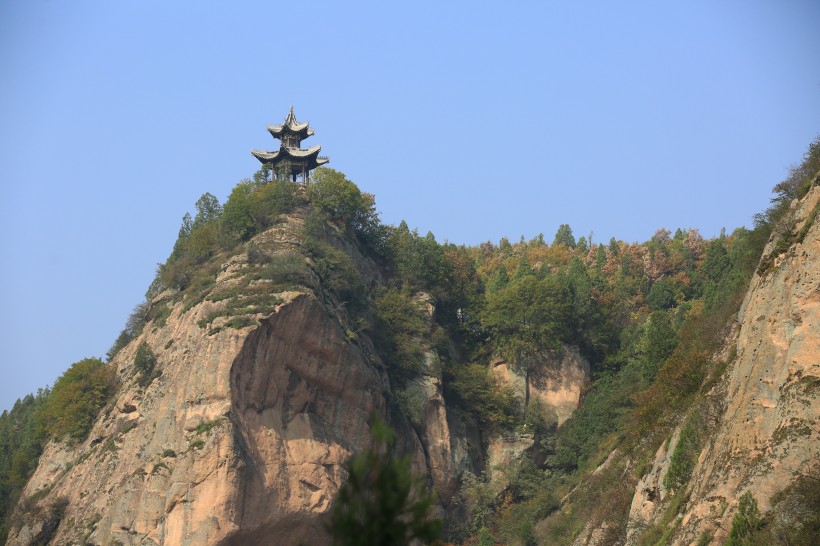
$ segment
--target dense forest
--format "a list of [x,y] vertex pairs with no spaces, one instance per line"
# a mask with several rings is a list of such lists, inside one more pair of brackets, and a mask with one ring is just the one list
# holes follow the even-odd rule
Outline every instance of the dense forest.
[[[173,250],[107,355],[109,361],[151,321],[161,324],[178,302],[189,308],[205,299],[235,297],[222,315],[234,317],[222,327],[241,328],[255,323],[249,315],[272,310],[277,302],[269,289],[256,290],[252,281],[264,279],[281,288],[305,286],[327,292],[351,316],[350,340],[364,333],[372,339],[388,370],[395,408],[413,424],[420,419],[414,380],[423,372],[418,341],[427,331],[422,302],[435,302],[435,327],[430,341],[440,355],[445,399],[491,434],[531,433],[535,447],[504,473],[511,478],[500,488],[485,475],[465,475],[460,498],[466,518],[444,522],[442,539],[463,544],[536,543],[534,523],[547,520],[539,535],[557,544],[569,542],[594,509],[614,522],[623,517],[641,470],[626,478],[602,473],[575,494],[589,502],[574,502],[571,510],[559,510],[560,501],[616,447],[634,459],[646,461],[684,414],[688,416],[667,479],[671,490],[689,479],[706,429],[702,417],[688,411],[711,382],[716,382],[728,362],[716,357],[754,271],[765,274],[772,261],[761,253],[774,228],[784,230],[783,245],[802,237],[780,222],[792,201],[807,192],[813,175],[820,169],[820,137],[775,189],[771,207],[755,216],[753,225],[706,240],[695,228],[659,229],[647,242],[594,241],[592,235],[579,236],[565,223],[553,235],[488,242],[472,247],[439,241],[431,232],[423,235],[403,222],[393,227],[381,223],[373,198],[339,172],[322,167],[306,189],[263,169],[237,185],[224,204],[207,192],[196,202],[194,215],[185,215]],[[83,441],[96,416],[117,389],[116,372],[102,359],[89,358],[73,364],[52,386],[20,400],[0,418],[0,542],[4,541],[15,504],[48,440]],[[539,376],[551,355],[571,345],[589,362],[591,380],[578,410],[560,427],[538,402],[519,398],[494,375],[491,363],[500,357],[527,378]],[[296,210],[305,215],[301,247],[311,260],[268,255],[250,240]],[[211,293],[215,278],[226,257],[244,251],[260,272],[241,286],[242,296]],[[375,279],[365,279],[351,255],[332,243],[332,233],[342,232],[381,272]],[[134,367],[142,382],[152,381],[155,358],[147,346],[137,351]],[[759,518],[745,536],[765,532],[765,520]],[[647,531],[645,544],[655,544],[662,531]],[[215,317],[207,317],[200,326],[207,329]]]

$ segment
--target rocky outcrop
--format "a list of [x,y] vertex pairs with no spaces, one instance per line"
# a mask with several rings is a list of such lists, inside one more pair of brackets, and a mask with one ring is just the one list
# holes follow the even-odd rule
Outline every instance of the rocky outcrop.
[[650,471],[638,480],[630,508],[626,539],[626,544],[634,544],[642,531],[657,520],[662,512],[660,509],[668,498],[669,492],[666,487],[665,480],[669,470],[673,454],[680,438],[680,426],[672,434],[670,441],[661,445],[655,453]]
[[562,346],[555,354],[543,354],[540,362],[527,374],[517,369],[504,360],[499,358],[493,361],[491,365],[495,376],[509,386],[523,402],[539,401],[548,419],[559,426],[565,422],[579,406],[590,379],[590,363],[580,352],[578,346]]
[[[369,445],[372,415],[392,416],[400,450],[411,453],[418,471],[428,474],[445,506],[456,490],[460,470],[471,465],[469,441],[453,434],[466,434],[467,426],[445,408],[439,379],[430,374],[421,426],[415,427],[389,409],[392,396],[384,367],[365,334],[354,335],[344,310],[317,282],[313,289],[267,292],[263,279],[241,285],[244,273],[256,267],[241,253],[225,260],[209,293],[230,295],[245,290],[265,294],[274,305],[248,320],[231,322],[229,297],[207,297],[198,302],[170,299],[167,293],[157,297],[169,305],[171,314],[162,321],[149,322],[142,333],[112,360],[123,383],[115,399],[100,415],[83,444],[50,443],[25,491],[7,544],[30,545],[49,533],[53,544],[185,545],[324,544],[330,542],[324,527],[331,500],[344,480],[346,459]],[[298,249],[302,218],[297,214],[254,239],[254,245],[272,254],[305,261]],[[157,371],[148,386],[140,386],[134,375],[133,360],[137,345],[144,340],[158,356]],[[375,282],[376,267],[359,254],[353,258],[366,283]],[[353,254],[355,247],[340,238],[337,244]]]
[[[820,197],[820,187],[816,186],[799,202],[795,202],[785,222],[790,228],[774,236],[762,253],[772,266],[754,276],[739,314],[735,341],[729,345],[736,351],[721,380],[706,396],[708,413],[714,414],[714,432],[708,436],[685,491],[689,499],[675,524],[669,544],[723,544],[731,528],[739,497],[750,491],[764,513],[770,508],[773,496],[793,484],[802,475],[816,475],[820,466],[820,285],[820,223],[816,220]],[[656,454],[651,471],[639,482],[631,507],[628,543],[634,543],[641,529],[661,520],[666,493],[662,482],[681,427],[677,428],[668,449],[663,445]],[[793,244],[783,254],[775,255],[780,237],[793,237]]]
[[[772,496],[794,482],[798,476],[812,473],[820,463],[820,311],[820,223],[816,219],[820,188],[816,185],[792,210],[792,233],[803,232],[802,241],[798,240],[785,253],[774,257],[774,267],[763,275],[755,275],[739,315],[740,327],[737,342],[737,356],[726,372],[724,409],[715,434],[710,437],[690,480],[691,499],[681,521],[682,531],[678,544],[687,544],[699,538],[704,532],[713,537],[713,544],[722,544],[727,536],[739,497],[746,491],[751,491],[763,512],[769,509]],[[773,252],[777,243],[773,240],[765,247],[764,257]]]

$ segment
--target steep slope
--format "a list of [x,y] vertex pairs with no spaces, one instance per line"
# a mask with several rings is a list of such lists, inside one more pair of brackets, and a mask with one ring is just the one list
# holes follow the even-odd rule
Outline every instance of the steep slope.
[[[399,433],[399,449],[412,454],[418,472],[428,473],[445,506],[454,492],[460,471],[470,466],[470,440],[451,436],[451,422],[465,434],[466,426],[445,411],[439,376],[425,393],[423,422],[416,429],[392,409],[390,388],[384,367],[366,335],[355,335],[344,307],[324,290],[301,247],[305,210],[300,210],[252,240],[253,261],[245,251],[226,258],[201,301],[179,300],[169,290],[157,296],[152,305],[168,307],[169,316],[154,321],[113,359],[123,385],[115,399],[100,415],[86,441],[76,446],[54,441],[47,447],[17,509],[8,545],[44,544],[49,538],[53,544],[214,544],[327,543],[322,516],[345,477],[343,466],[351,454],[370,444],[369,424],[373,413],[388,416]],[[264,269],[272,263],[304,268],[308,273],[301,286],[286,288],[265,278]],[[141,342],[146,342],[158,357],[157,371],[145,388],[134,374],[133,359]],[[355,250],[339,230],[335,243],[351,254],[365,281],[376,282],[377,268]]]
[[[820,188],[815,177],[815,185],[799,203],[795,202],[783,222],[786,227],[775,234],[764,249],[762,265],[752,281],[739,315],[736,336],[729,345],[734,355],[720,382],[704,397],[704,404],[694,410],[702,413],[709,433],[690,478],[682,489],[688,500],[667,532],[669,544],[721,544],[727,539],[742,494],[750,492],[763,513],[770,510],[777,495],[805,477],[816,481],[820,464],[820,402],[817,395],[820,382],[820,224],[816,221],[820,200]],[[638,485],[630,513],[630,542],[636,542],[645,527],[661,520],[669,504],[669,493],[663,485],[681,434],[679,426],[668,444],[658,449],[652,469]],[[800,515],[792,512],[773,524],[792,527],[787,533],[800,531]]]
[[[802,475],[817,475],[820,458],[820,335],[820,222],[816,221],[820,192],[817,185],[793,209],[793,233],[805,232],[785,253],[774,256],[773,270],[755,276],[741,310],[736,359],[727,373],[722,403],[723,411],[715,434],[711,437],[699,459],[690,481],[691,499],[681,523],[686,530],[678,540],[682,545],[708,531],[718,544],[725,538],[740,495],[750,490],[763,512],[770,510],[772,497],[793,483]],[[764,257],[775,251],[775,239],[764,249]]]

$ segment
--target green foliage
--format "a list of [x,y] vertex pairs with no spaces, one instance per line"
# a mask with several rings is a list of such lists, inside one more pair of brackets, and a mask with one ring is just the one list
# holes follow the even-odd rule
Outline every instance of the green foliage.
[[599,277],[593,278],[580,258],[576,256],[571,261],[563,275],[559,277],[566,286],[569,298],[569,313],[566,328],[570,333],[564,341],[577,344],[583,354],[593,361],[601,361],[617,347],[617,333],[613,318],[612,306],[603,301],[601,295],[607,290]]
[[177,289],[184,290],[194,283],[197,267],[216,254],[220,247],[218,236],[218,225],[214,220],[206,223],[195,225],[189,235],[183,240],[177,242],[174,252],[165,264],[160,265],[159,270],[160,281],[163,286]]
[[709,546],[713,538],[711,534],[706,531],[704,531],[700,536],[695,546]]
[[[207,192],[199,198],[195,204],[197,213],[194,219],[190,233],[193,233],[197,228],[207,224],[212,223],[219,219],[222,212],[222,208],[217,198],[213,195]],[[184,228],[184,219],[183,226]]]
[[376,418],[372,428],[374,443],[373,447],[353,457],[348,465],[348,480],[340,489],[333,503],[331,524],[329,528],[334,544],[348,546],[368,546],[377,544],[408,545],[417,540],[427,544],[436,540],[441,532],[442,522],[433,516],[434,498],[426,489],[422,480],[411,472],[409,456],[398,457],[393,453],[395,434],[381,419]]
[[255,323],[255,319],[246,315],[271,314],[282,301],[280,297],[268,286],[260,284],[234,292],[219,293],[208,297],[213,301],[230,298],[229,302],[222,308],[211,312],[198,322],[199,328],[204,328],[218,318],[223,317],[231,317],[231,321],[227,322],[224,326],[234,328],[241,328]]
[[75,441],[82,441],[87,435],[98,413],[116,391],[116,369],[95,358],[86,358],[74,364],[57,379],[44,407],[42,414],[46,429],[51,437],[60,439],[65,438]]
[[659,310],[670,309],[675,307],[680,296],[678,288],[672,280],[662,279],[653,284],[646,298],[647,303],[652,310]]
[[303,245],[304,249],[310,253],[313,258],[316,272],[319,276],[323,286],[335,292],[342,301],[358,306],[364,306],[364,292],[365,288],[359,272],[350,256],[346,253],[333,247],[329,244],[313,238],[308,238]]
[[724,546],[746,546],[751,544],[750,537],[753,533],[761,528],[763,521],[756,500],[748,490],[740,498],[737,511],[734,517],[728,539]]
[[495,539],[490,532],[486,527],[482,527],[479,532],[478,546],[495,546],[497,543]]
[[775,194],[771,201],[771,206],[765,211],[754,216],[755,231],[759,233],[761,241],[760,246],[764,244],[770,233],[775,232],[776,243],[773,251],[762,259],[758,268],[758,273],[764,275],[770,271],[775,257],[784,252],[799,238],[799,234],[795,233],[793,219],[788,219],[791,202],[795,199],[801,198],[809,191],[812,181],[820,169],[820,134],[810,145],[801,164],[790,169],[789,176],[783,181],[775,186],[773,190]]
[[41,414],[49,395],[49,389],[41,389],[36,393],[17,400],[10,411],[4,411],[0,417],[0,543],[6,543],[9,527],[9,518],[23,488],[34,470],[47,438],[47,434]]
[[124,327],[113,345],[106,354],[108,363],[112,360],[117,353],[142,332],[147,321],[150,308],[150,303],[146,301],[135,306],[128,318]]
[[539,279],[533,276],[524,276],[511,283],[508,287],[488,295],[485,313],[482,318],[482,324],[490,332],[497,347],[520,368],[527,369],[540,352],[558,349],[560,342],[568,336],[569,299],[566,288],[555,276]]
[[568,224],[561,224],[558,229],[554,238],[553,245],[564,245],[570,248],[574,248],[576,246],[576,242],[571,228]]
[[416,376],[422,371],[422,355],[419,345],[420,338],[429,331],[419,303],[409,293],[396,289],[383,289],[377,293],[373,307],[375,315],[374,328],[374,340],[380,353],[387,363],[392,375],[400,381]]
[[412,290],[428,290],[438,298],[447,296],[445,287],[449,285],[450,265],[445,258],[443,249],[436,241],[431,232],[421,238],[416,230],[410,231],[405,222],[401,222],[398,227],[390,230],[386,243],[395,276],[401,285]]
[[678,442],[672,455],[669,468],[664,483],[667,489],[677,492],[688,482],[696,463],[701,450],[704,427],[703,417],[696,407],[689,415],[681,430]]
[[270,227],[280,215],[291,212],[300,202],[297,184],[286,180],[276,180],[269,182],[263,182],[261,177],[255,176],[255,181],[244,180],[235,186],[226,202],[221,216],[220,227],[220,234],[223,245],[229,247],[240,241],[247,241],[254,235]]
[[197,273],[196,269],[219,251],[219,221],[222,214],[222,208],[217,198],[209,193],[202,195],[196,203],[197,214],[192,222],[189,213],[184,216],[174,248],[168,260],[158,268],[159,286],[184,290],[195,283]]
[[643,377],[646,383],[652,380],[660,367],[672,353],[677,345],[677,337],[668,314],[662,311],[654,311],[648,318],[644,326],[644,336],[641,347],[643,351],[642,367]]
[[517,400],[509,387],[503,385],[494,378],[486,366],[479,364],[468,364],[448,370],[452,377],[449,381],[449,388],[465,408],[478,418],[482,425],[501,430],[511,427],[515,423],[519,412]]
[[134,369],[138,376],[138,381],[140,385],[144,387],[148,385],[152,379],[157,361],[157,357],[145,340],[143,340],[138,347],[134,359]]
[[209,421],[204,421],[198,425],[194,432],[197,435],[210,433],[211,430],[216,427],[221,425],[225,419],[219,418],[213,420]]
[[225,204],[220,229],[223,242],[247,241],[258,231],[259,227],[257,220],[254,216],[253,193],[257,186],[249,180],[244,180],[234,187]]
[[491,481],[486,471],[478,477],[467,470],[462,480],[461,494],[466,508],[469,514],[470,532],[486,536],[485,541],[490,540],[491,536],[487,527],[491,522],[495,500],[499,492],[497,487]]
[[384,252],[384,244],[386,232],[378,218],[378,214],[375,208],[375,201],[372,195],[361,192],[358,187],[341,173],[330,168],[318,168],[314,173],[313,181],[308,188],[308,194],[311,202],[329,215],[331,219],[342,224],[350,227],[362,243],[378,256]]
[[820,488],[817,484],[820,480],[820,473],[816,466],[807,474],[799,474],[791,485],[773,496],[770,500],[771,511],[766,515],[757,529],[752,529],[745,538],[748,544],[759,546],[767,546],[771,544],[787,544],[791,546],[814,546],[820,533]]
[[505,266],[501,264],[493,277],[490,281],[487,289],[489,294],[492,294],[502,289],[506,288],[509,284],[510,279]]

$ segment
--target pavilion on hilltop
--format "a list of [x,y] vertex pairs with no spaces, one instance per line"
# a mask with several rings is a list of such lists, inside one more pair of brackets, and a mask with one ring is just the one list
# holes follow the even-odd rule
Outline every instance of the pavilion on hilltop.
[[307,122],[297,122],[291,105],[289,113],[281,125],[269,125],[267,129],[275,139],[279,139],[281,143],[279,150],[270,152],[254,150],[251,152],[262,164],[271,166],[275,178],[280,175],[290,176],[295,183],[300,176],[303,184],[308,184],[310,171],[329,162],[329,158],[325,156],[318,156],[322,146],[315,146],[305,149],[301,148],[301,141],[315,134]]

